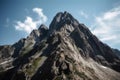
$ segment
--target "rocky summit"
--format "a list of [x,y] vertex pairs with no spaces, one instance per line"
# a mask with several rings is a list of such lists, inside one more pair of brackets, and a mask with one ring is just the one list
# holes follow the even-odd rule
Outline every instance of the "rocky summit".
[[49,29],[43,24],[37,29],[32,31],[28,37],[20,40],[14,44],[12,45],[6,45],[0,46],[0,80],[120,80],[120,51],[116,49],[114,49],[110,47],[106,44],[100,41],[96,36],[92,34],[88,28],[83,24],[78,22],[71,14],[65,11],[64,13],[62,12],[57,13],[56,15],[53,19],[49,27]]

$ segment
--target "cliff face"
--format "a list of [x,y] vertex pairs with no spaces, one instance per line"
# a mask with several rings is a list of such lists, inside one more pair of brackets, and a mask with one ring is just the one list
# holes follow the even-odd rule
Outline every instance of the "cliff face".
[[[83,24],[80,24],[72,15],[67,12],[61,13],[63,12],[59,12],[54,18],[50,25],[49,30],[45,25],[41,25],[39,29],[37,30],[33,30],[30,35],[26,38],[19,41],[10,47],[10,50],[13,52],[10,57],[12,60],[4,64],[5,65],[9,63],[13,63],[10,65],[2,70],[1,69],[0,76],[1,80],[9,80],[7,79],[16,80],[119,80],[120,78],[120,59],[116,54],[116,52],[107,45],[101,42],[96,36],[92,34],[88,28]],[[2,69],[3,68],[3,62],[1,65]],[[4,49],[1,49],[0,51],[4,51]],[[3,54],[3,53],[4,52],[0,53]],[[10,75],[8,74],[11,73]]]

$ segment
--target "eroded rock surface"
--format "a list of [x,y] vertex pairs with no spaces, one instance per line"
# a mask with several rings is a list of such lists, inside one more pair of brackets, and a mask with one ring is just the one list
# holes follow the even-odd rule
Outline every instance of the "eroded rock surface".
[[[120,57],[115,53],[119,51],[114,50],[107,45],[101,42],[96,36],[92,34],[88,28],[83,24],[78,22],[72,15],[67,12],[61,13],[63,12],[59,12],[54,18],[50,25],[49,29],[44,25],[43,24],[37,29],[32,31],[30,35],[26,38],[20,40],[16,43],[11,46],[1,46],[0,49],[0,55],[1,59],[0,60],[3,61],[3,57],[5,57],[5,59],[10,58],[10,61],[5,63],[6,62],[0,62],[1,66],[5,65],[9,64],[8,65],[7,69],[3,70],[0,70],[0,80],[52,80],[119,80],[120,78]],[[7,74],[11,73],[9,76]]]

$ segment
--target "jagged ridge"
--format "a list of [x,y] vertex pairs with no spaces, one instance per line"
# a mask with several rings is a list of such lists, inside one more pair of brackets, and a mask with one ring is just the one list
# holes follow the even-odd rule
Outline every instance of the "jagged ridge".
[[[1,80],[9,79],[16,80],[63,80],[107,80],[111,80],[116,79],[114,80],[119,80],[120,76],[119,69],[120,71],[120,58],[116,55],[114,50],[112,49],[107,45],[101,42],[97,37],[93,35],[90,31],[84,24],[80,24],[72,15],[67,12],[61,13],[63,12],[59,12],[54,18],[50,25],[49,30],[45,25],[41,25],[39,29],[37,30],[33,30],[30,35],[26,38],[22,39],[16,43],[11,46],[10,47],[10,52],[14,52],[9,56],[12,60],[11,59],[7,64],[12,62],[11,68],[7,69],[8,67],[3,68],[5,66],[2,66],[1,74],[0,76]],[[4,51],[5,47],[1,49]],[[11,75],[7,74],[11,73]],[[4,52],[0,53],[3,54],[3,53]],[[7,53],[11,54],[8,52],[7,52]],[[7,76],[9,77],[4,77]]]

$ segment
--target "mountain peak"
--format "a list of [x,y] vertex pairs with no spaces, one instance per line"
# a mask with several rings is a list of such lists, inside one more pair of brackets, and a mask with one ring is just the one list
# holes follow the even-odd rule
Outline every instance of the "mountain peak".
[[58,12],[54,18],[53,20],[57,20],[55,21],[60,22],[62,20],[64,20],[70,18],[71,20],[74,19],[71,14],[66,11],[62,12]]
[[43,24],[42,23],[38,29],[39,31],[44,30],[42,29],[48,30],[48,27],[45,25]]
[[57,13],[52,22],[49,29],[43,24],[37,29],[32,31],[30,35],[26,38],[19,41],[11,47],[11,46],[6,47],[2,46],[0,48],[0,80],[10,80],[8,79],[17,80],[119,80],[120,78],[120,58],[114,53],[119,53],[119,51],[114,50],[105,44],[100,41],[97,37],[93,35],[90,31],[84,24],[80,24],[71,14],[65,11],[66,12],[61,12]]
[[79,22],[69,13],[66,11],[64,13],[62,12],[57,13],[55,17],[53,19],[50,25],[50,31],[53,32],[56,30],[60,30],[63,26],[64,28],[64,25],[68,24],[69,25],[74,25],[69,27],[73,28],[75,24],[75,27],[77,25],[78,27]]

